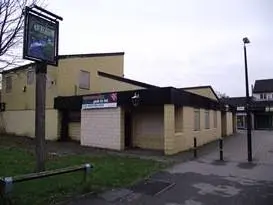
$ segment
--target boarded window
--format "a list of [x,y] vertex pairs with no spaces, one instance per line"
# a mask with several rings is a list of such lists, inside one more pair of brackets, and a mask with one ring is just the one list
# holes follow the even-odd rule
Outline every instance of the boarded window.
[[34,82],[34,71],[30,70],[32,71],[28,71],[27,74],[27,85],[32,85]]
[[205,129],[209,129],[210,127],[210,119],[209,110],[205,110]]
[[217,111],[215,109],[214,114],[214,128],[217,128]]
[[84,89],[90,89],[90,73],[87,71],[80,70],[82,71],[80,71],[79,82],[79,88]]
[[183,108],[181,107],[175,107],[175,132],[182,132],[183,130]]
[[6,80],[6,93],[7,93],[11,92],[12,88],[12,78],[13,77],[9,76],[5,78]]
[[199,131],[200,129],[200,109],[195,109],[194,112],[194,129],[195,131]]

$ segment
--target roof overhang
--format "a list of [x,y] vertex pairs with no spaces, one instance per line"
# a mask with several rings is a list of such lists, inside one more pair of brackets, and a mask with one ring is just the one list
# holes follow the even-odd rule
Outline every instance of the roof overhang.
[[[172,104],[176,106],[187,106],[199,108],[208,109],[220,110],[221,108],[220,103],[208,98],[191,93],[171,87],[166,87],[162,88],[156,88],[135,90],[127,91],[117,92],[117,106],[133,106],[132,98],[135,94],[139,94],[139,106],[155,106],[167,104]],[[89,96],[101,94],[108,94],[106,93],[95,93],[97,94],[78,96],[70,96],[64,97],[60,96],[55,98],[54,103],[54,108],[61,110],[80,110],[82,105],[82,100],[84,96]]]

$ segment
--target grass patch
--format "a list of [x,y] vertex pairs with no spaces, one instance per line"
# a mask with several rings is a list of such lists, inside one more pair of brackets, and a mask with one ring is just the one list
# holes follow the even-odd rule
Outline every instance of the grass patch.
[[[83,183],[84,174],[81,172],[68,174],[57,176],[15,184],[13,188],[12,197],[13,203],[19,205],[25,205],[34,204],[38,205],[51,204],[61,200],[91,191],[98,192],[109,188],[125,186],[129,185],[136,181],[141,179],[162,168],[165,166],[161,163],[150,160],[146,160],[135,158],[130,158],[117,156],[103,155],[98,156],[84,155],[65,155],[67,156],[56,157],[52,157],[47,161],[46,166],[47,170],[82,164],[86,163],[90,163],[94,165],[93,171],[89,174],[87,183]],[[26,150],[15,147],[0,147],[0,176],[11,176],[33,172],[35,167],[35,159],[34,155]]]

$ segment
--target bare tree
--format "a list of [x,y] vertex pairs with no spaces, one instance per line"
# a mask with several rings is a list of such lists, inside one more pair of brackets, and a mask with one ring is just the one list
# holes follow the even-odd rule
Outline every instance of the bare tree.
[[22,44],[23,35],[24,17],[24,10],[25,6],[30,6],[37,3],[38,0],[0,0],[0,70],[11,65],[15,65],[19,62],[21,50],[17,49],[20,48]]
[[216,91],[216,93],[218,97],[219,98],[221,99],[228,98],[230,97],[224,93],[222,93],[218,91]]

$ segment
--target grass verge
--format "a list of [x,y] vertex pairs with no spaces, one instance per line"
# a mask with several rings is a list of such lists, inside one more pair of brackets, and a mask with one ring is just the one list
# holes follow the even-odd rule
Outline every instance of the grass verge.
[[[105,189],[117,187],[127,186],[138,180],[139,180],[148,176],[154,172],[161,169],[166,165],[152,160],[146,160],[134,158],[106,155],[95,156],[89,155],[68,155],[64,156],[57,156],[51,157],[47,160],[46,167],[47,170],[82,164],[86,163],[90,163],[94,165],[93,171],[89,174],[87,183],[83,183],[84,174],[81,172],[73,173],[20,183],[13,185],[12,200],[15,205],[25,205],[34,204],[39,205],[52,204],[66,199],[72,197],[89,192],[99,192]],[[0,177],[17,175],[21,174],[32,173],[35,167],[35,158],[33,154],[27,150],[16,147],[0,147]]]

